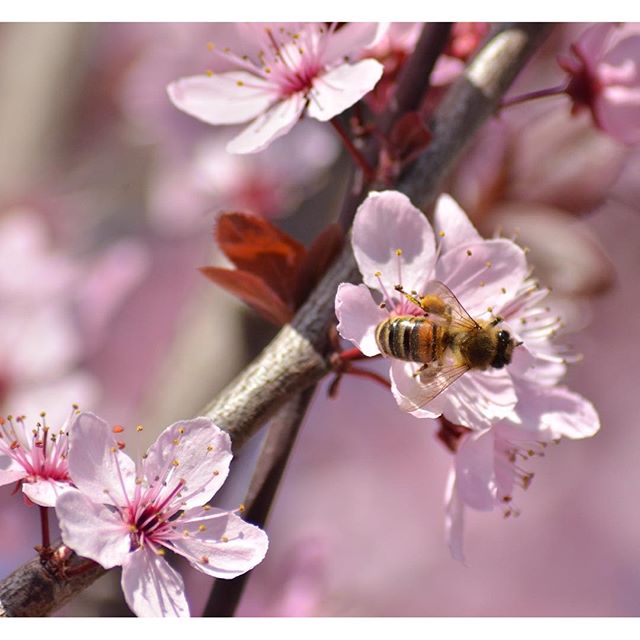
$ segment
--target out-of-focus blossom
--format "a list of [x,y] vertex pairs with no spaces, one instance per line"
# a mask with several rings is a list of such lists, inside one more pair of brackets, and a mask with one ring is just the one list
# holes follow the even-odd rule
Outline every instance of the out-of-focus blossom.
[[640,34],[633,32],[629,33],[625,27],[610,23],[595,25],[585,30],[571,46],[571,53],[558,58],[561,67],[571,75],[566,91],[573,101],[575,110],[585,107],[589,109],[597,126],[616,139],[626,144],[640,144]]
[[338,29],[320,24],[252,24],[239,25],[246,39],[246,50],[237,55],[226,48],[221,50],[212,44],[212,51],[235,62],[237,70],[216,74],[183,78],[169,85],[168,94],[178,108],[197,118],[214,125],[243,123],[252,120],[251,124],[226,146],[230,153],[253,153],[263,150],[275,139],[288,133],[304,114],[321,121],[328,121],[358,101],[375,86],[384,71],[382,65],[374,59],[361,60],[352,64],[344,60],[357,57],[362,49],[374,43],[379,35],[379,26],[373,23],[352,23]]
[[[577,297],[600,292],[611,286],[613,278],[612,266],[596,239],[576,215],[592,211],[607,198],[623,168],[628,152],[621,144],[592,127],[587,113],[573,117],[566,111],[554,109],[551,113],[531,117],[521,113],[504,112],[500,120],[493,120],[485,126],[457,170],[448,188],[486,235],[498,232],[517,239],[520,244],[531,249],[528,257],[535,267],[537,276],[553,289],[554,302],[563,306],[569,316],[585,315],[585,310],[577,308]],[[511,115],[524,116],[513,121]]]
[[[190,149],[189,154],[176,154],[170,149],[159,151],[150,183],[148,202],[151,219],[158,229],[172,233],[188,233],[210,227],[213,219],[220,209],[242,209],[268,217],[282,216],[291,210],[321,183],[326,171],[338,156],[339,146],[336,137],[319,124],[312,121],[302,121],[286,139],[275,140],[264,153],[248,156],[230,155],[225,148],[230,136],[220,132],[206,135]],[[291,145],[299,149],[299,153],[291,154]]]
[[206,417],[175,423],[164,430],[144,455],[132,459],[123,452],[124,442],[116,438],[125,431],[121,426],[110,427],[92,413],[82,413],[77,418],[71,433],[69,451],[69,472],[78,490],[67,491],[57,500],[56,509],[64,542],[78,553],[93,559],[106,568],[122,565],[122,587],[127,603],[138,616],[189,616],[182,578],[163,557],[167,549],[184,556],[194,568],[217,578],[233,578],[251,569],[263,559],[268,545],[266,534],[259,528],[244,522],[236,513],[210,507],[206,504],[220,488],[227,477],[232,456],[230,437]]
[[51,507],[55,505],[57,497],[71,486],[67,461],[69,431],[76,413],[75,409],[59,429],[47,424],[46,415],[42,413],[38,422],[33,426],[27,423],[26,416],[0,418],[0,486],[16,482],[20,483],[24,494],[33,502],[42,506]]

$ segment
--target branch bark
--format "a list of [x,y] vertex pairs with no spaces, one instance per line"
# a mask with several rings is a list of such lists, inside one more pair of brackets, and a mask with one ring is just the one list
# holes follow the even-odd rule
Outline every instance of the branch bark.
[[[313,394],[315,387],[311,387],[298,394],[284,405],[269,427],[244,503],[246,511],[243,516],[248,521],[261,527],[265,524],[282,476]],[[216,580],[203,615],[207,617],[224,617],[233,616],[251,571],[231,580]]]
[[[311,387],[330,370],[325,357],[327,346],[327,330],[334,317],[334,298],[338,283],[358,281],[359,275],[350,246],[348,244],[290,325],[286,325],[258,357],[203,411],[229,433],[236,450],[249,438],[294,395]],[[526,23],[500,25],[477,54],[461,78],[454,83],[430,122],[433,137],[430,145],[402,177],[398,188],[410,197],[417,206],[425,208],[437,197],[440,185],[475,132],[498,107],[503,94],[531,55],[550,31],[550,25]],[[52,577],[36,559],[17,570],[0,584],[0,616],[45,615],[60,607],[74,594],[85,588],[105,571],[100,567],[68,578]]]

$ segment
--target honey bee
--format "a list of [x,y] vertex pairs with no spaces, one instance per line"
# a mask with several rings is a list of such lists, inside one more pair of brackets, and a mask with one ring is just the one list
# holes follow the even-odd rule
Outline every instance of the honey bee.
[[499,370],[511,362],[513,349],[521,344],[513,339],[507,330],[497,328],[502,318],[496,317],[489,321],[475,320],[466,311],[448,287],[441,282],[433,280],[427,284],[425,295],[421,297],[405,292],[399,284],[396,289],[410,301],[424,311],[424,316],[401,315],[388,318],[377,325],[375,332],[376,343],[382,354],[394,358],[423,365],[415,373],[423,384],[422,406],[428,403],[466,372],[472,370],[484,371],[491,367]]

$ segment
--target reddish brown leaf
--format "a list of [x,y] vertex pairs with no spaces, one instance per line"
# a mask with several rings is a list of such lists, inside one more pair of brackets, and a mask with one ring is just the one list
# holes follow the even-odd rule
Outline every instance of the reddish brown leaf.
[[203,274],[233,295],[237,296],[253,308],[266,319],[277,326],[281,326],[287,323],[293,316],[293,310],[258,275],[239,269],[233,270],[210,266],[199,269]]
[[342,248],[344,241],[344,234],[339,224],[333,223],[324,229],[316,238],[306,253],[298,271],[295,293],[296,309],[305,301],[309,293],[319,281]]
[[253,274],[261,279],[284,301],[288,303],[293,301],[296,275],[305,254],[304,246],[280,230],[264,218],[244,213],[228,212],[220,217],[215,230],[216,239],[220,247],[227,257],[240,269]]

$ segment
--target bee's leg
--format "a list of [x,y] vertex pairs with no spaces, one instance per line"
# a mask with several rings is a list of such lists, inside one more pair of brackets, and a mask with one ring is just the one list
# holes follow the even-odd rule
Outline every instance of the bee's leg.
[[490,326],[495,326],[502,322],[503,320],[504,319],[500,316],[495,316],[490,323]]
[[416,296],[418,295],[413,295],[413,293],[408,293],[400,284],[396,284],[394,288],[403,295],[411,302],[420,308],[424,310],[422,304],[421,299]]

